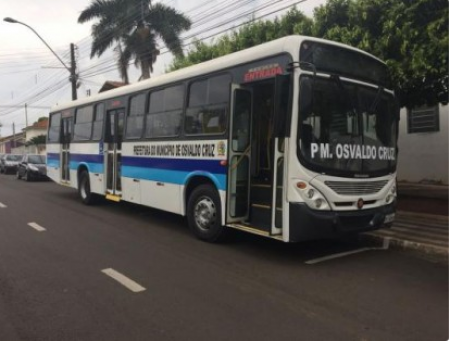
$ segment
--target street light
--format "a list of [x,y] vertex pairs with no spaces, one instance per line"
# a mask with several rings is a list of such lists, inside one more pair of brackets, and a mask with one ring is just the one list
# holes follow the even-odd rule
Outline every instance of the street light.
[[22,22],[17,20],[10,17],[6,17],[2,20],[9,23],[16,23],[25,26],[35,33],[38,37],[48,48],[61,63],[67,71],[69,71],[70,75],[69,80],[71,81],[72,87],[72,99],[75,100],[77,99],[77,93],[76,88],[77,76],[75,72],[75,65],[73,49],[73,44],[71,44],[71,57],[72,61],[70,69],[56,53],[40,35],[30,26]]

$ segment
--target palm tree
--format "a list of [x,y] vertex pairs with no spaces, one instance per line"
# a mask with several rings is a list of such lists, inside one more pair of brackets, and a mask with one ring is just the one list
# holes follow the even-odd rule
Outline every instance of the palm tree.
[[176,56],[182,56],[183,52],[180,36],[181,32],[190,29],[191,21],[184,15],[173,8],[160,3],[152,5],[150,0],[92,0],[89,6],[82,11],[78,19],[78,23],[83,23],[95,19],[100,20],[92,26],[91,34],[93,39],[91,50],[91,58],[101,55],[114,44],[120,74],[124,82],[128,83],[128,66],[133,58],[134,64],[141,69],[141,79],[150,78],[150,74],[153,70],[153,65],[160,52],[157,45],[156,39],[160,37],[169,50]]

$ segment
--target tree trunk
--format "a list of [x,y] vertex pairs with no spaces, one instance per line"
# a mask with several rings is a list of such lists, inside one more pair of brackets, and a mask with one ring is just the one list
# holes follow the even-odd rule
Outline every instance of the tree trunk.
[[142,80],[145,79],[149,79],[150,77],[150,66],[148,62],[145,57],[144,58],[140,60],[141,68],[141,75],[140,79]]

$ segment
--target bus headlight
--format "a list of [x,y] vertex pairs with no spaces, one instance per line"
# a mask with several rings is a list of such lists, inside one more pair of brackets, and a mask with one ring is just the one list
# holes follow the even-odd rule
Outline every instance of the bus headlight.
[[387,195],[385,199],[386,204],[389,204],[393,202],[397,195],[396,190],[396,186],[394,183],[391,188],[389,190]]
[[314,201],[315,205],[316,210],[317,209],[320,209],[322,206],[323,204],[324,206],[325,202],[323,199],[319,198]]
[[300,195],[305,202],[311,209],[318,210],[330,210],[330,206],[325,198],[322,193],[305,182],[303,181],[296,184],[296,186],[299,190]]

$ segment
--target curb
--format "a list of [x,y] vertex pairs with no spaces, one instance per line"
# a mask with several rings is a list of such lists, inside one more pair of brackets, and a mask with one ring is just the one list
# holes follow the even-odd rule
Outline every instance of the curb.
[[388,243],[391,248],[396,250],[409,251],[420,255],[440,263],[449,263],[449,252],[448,247],[442,247],[425,243],[406,240],[397,238],[393,236],[383,236],[376,233],[378,232],[369,232],[360,235],[360,239],[363,241],[375,242],[384,244]]

